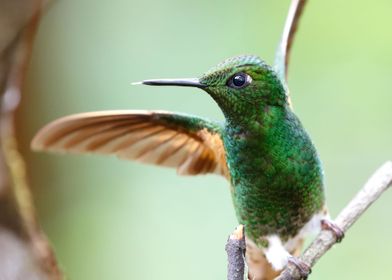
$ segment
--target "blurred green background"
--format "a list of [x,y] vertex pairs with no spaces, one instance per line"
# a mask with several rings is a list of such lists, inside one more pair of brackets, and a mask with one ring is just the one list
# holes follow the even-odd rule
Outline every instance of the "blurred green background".
[[[64,156],[33,153],[29,150],[29,142],[38,129],[55,118],[73,113],[109,109],[161,109],[187,112],[222,120],[222,114],[208,95],[197,89],[133,87],[130,83],[148,78],[196,76],[227,57],[245,53],[258,54],[271,64],[290,1],[175,0],[155,1],[58,0],[53,2],[44,17],[37,38],[20,115],[19,125],[40,220],[54,247],[62,267],[69,279],[226,279],[226,258],[224,247],[227,236],[237,224],[232,207],[227,182],[218,176],[178,177],[174,171],[101,156]],[[307,6],[292,54],[289,82],[295,110],[312,136],[320,152],[325,168],[329,206],[334,217],[376,168],[392,156],[392,92],[390,86],[392,70],[391,1],[313,0]],[[387,279],[392,273],[390,262],[392,248],[391,195],[389,191],[372,207],[348,233],[343,243],[328,253],[313,270],[312,279]]]

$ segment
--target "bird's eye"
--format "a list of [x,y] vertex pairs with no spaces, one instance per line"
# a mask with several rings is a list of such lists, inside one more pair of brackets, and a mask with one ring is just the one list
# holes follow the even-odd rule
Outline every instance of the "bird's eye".
[[228,80],[227,84],[228,86],[234,88],[239,89],[243,88],[247,86],[252,82],[252,78],[248,74],[241,72],[235,74]]

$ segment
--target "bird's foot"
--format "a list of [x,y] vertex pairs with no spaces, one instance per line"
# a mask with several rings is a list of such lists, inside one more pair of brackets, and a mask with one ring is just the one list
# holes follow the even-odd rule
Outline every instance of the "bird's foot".
[[344,237],[344,231],[332,221],[327,219],[323,219],[322,221],[321,219],[321,225],[322,229],[326,230],[330,230],[335,236],[337,244],[338,243],[340,243]]
[[290,256],[288,260],[288,262],[293,264],[298,270],[302,279],[307,279],[308,275],[312,272],[311,267],[301,260],[296,257],[292,256]]

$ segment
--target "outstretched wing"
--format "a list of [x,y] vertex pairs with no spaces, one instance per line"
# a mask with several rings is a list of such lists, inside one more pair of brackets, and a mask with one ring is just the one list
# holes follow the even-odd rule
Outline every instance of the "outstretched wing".
[[184,175],[192,175],[208,173],[216,173],[228,177],[228,173],[222,139],[220,133],[222,127],[218,124],[198,117],[182,114],[160,111],[140,111],[130,110],[128,111],[108,111],[84,113],[64,117],[52,122],[39,131],[32,142],[32,149],[37,150],[60,152],[83,153],[114,154],[121,158],[136,160],[147,163],[177,168],[178,173]]

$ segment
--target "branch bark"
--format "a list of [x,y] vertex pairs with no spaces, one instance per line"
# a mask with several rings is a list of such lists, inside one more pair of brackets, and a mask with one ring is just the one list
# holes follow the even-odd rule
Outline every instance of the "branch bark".
[[246,246],[245,242],[244,227],[243,225],[239,225],[231,235],[230,235],[226,244],[226,250],[228,258],[228,271],[227,280],[244,280],[245,262],[245,250]]
[[[388,161],[375,172],[367,182],[365,185],[351,201],[341,212],[334,222],[345,232],[349,229],[368,208],[371,205],[380,197],[382,193],[388,189],[392,184],[392,161]],[[305,251],[300,258],[303,261],[311,267],[336,243],[336,237],[329,231],[323,230]],[[276,280],[292,280],[301,279],[300,275],[295,267],[291,265],[287,267]]]

